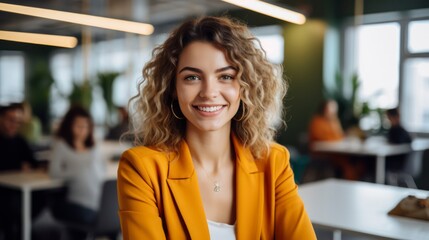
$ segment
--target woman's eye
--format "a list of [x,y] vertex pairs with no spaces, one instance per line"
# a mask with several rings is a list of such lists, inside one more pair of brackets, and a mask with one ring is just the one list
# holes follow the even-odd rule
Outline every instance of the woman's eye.
[[185,77],[185,80],[190,81],[200,80],[199,79],[199,77],[195,75],[193,75]]
[[232,80],[235,78],[233,76],[229,75],[223,75],[222,74],[221,79],[226,80]]

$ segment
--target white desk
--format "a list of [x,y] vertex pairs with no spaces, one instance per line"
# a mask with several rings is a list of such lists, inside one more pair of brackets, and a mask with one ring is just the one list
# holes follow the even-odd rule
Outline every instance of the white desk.
[[[3,187],[20,190],[22,193],[22,240],[31,240],[31,192],[38,190],[47,190],[62,187],[63,185],[63,181],[56,179],[51,178],[46,172],[37,171],[33,172],[23,172],[20,171],[16,172],[8,172],[0,173],[0,186]],[[106,166],[106,179],[116,179],[117,174],[118,162],[110,162]]]
[[335,142],[315,142],[312,147],[312,151],[320,153],[345,154],[346,155],[374,156],[376,160],[376,183],[385,183],[385,165],[386,157],[395,155],[411,153],[409,152],[414,151],[423,151],[429,148],[429,139],[420,139],[414,140],[412,144],[390,144],[385,141],[383,141],[378,138],[374,140],[376,141],[369,140],[362,142],[354,140],[347,140]]
[[396,239],[425,240],[429,240],[429,221],[418,220],[407,218],[387,215],[387,212],[393,208],[401,199],[409,195],[415,195],[419,197],[425,197],[429,196],[429,191],[395,187],[379,184],[332,179],[300,185],[299,189],[299,193],[303,200],[307,211],[314,226],[327,229],[334,231],[334,235],[337,239],[341,239],[341,231],[353,233],[371,237],[378,239]]
[[[117,159],[113,159],[121,155],[123,152],[132,147],[132,143],[114,141],[110,140],[105,140],[98,143],[100,152],[103,154],[103,158],[107,159],[108,160],[119,160]],[[51,153],[52,155],[51,149],[48,149],[44,150],[35,152],[35,156],[36,160],[46,160],[50,161]]]

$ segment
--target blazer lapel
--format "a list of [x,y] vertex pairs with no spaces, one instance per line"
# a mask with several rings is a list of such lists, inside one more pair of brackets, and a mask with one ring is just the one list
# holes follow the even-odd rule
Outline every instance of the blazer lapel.
[[180,152],[180,155],[174,160],[170,161],[169,172],[167,182],[181,215],[182,216],[187,228],[191,239],[209,239],[209,234],[207,222],[199,190],[198,181],[193,165],[191,156],[187,144],[183,141]]
[[261,173],[249,149],[243,147],[243,146],[235,136],[232,136],[233,142],[236,153],[236,198],[237,214],[236,231],[237,239],[256,239],[261,235],[262,223],[263,202],[264,190],[263,186],[264,176],[262,171]]

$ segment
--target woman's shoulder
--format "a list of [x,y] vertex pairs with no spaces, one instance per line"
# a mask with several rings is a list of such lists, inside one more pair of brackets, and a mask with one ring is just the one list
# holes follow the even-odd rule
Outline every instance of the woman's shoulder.
[[54,149],[69,150],[72,148],[66,143],[67,142],[63,139],[58,137],[54,137],[53,140],[52,146]]
[[270,144],[270,150],[268,155],[264,162],[263,161],[266,166],[265,167],[277,169],[281,169],[286,167],[289,163],[290,158],[290,154],[287,148],[279,143],[274,142]]
[[284,146],[278,143],[274,142],[270,144],[270,154],[268,155],[272,156],[272,155],[276,156],[280,155],[280,157],[286,158],[288,159],[290,154],[289,153],[288,149]]
[[171,153],[162,151],[153,147],[143,146],[136,146],[131,148],[130,148],[123,153],[121,157],[121,162],[127,162],[133,165],[145,165],[147,166],[152,165],[168,164],[169,160],[171,157]]
[[118,180],[131,179],[138,179],[142,178],[148,181],[158,181],[159,179],[163,179],[167,176],[169,167],[170,155],[169,153],[161,151],[151,147],[141,146],[137,146],[129,149],[125,151],[122,155],[119,163],[118,172]]

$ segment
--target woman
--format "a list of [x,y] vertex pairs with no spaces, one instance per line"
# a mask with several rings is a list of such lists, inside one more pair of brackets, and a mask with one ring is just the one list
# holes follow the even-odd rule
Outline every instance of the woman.
[[155,49],[152,60],[145,66],[139,94],[133,98],[135,110],[133,117],[134,136],[138,145],[124,153],[120,162],[118,173],[119,212],[124,239],[315,239],[314,231],[297,191],[289,161],[289,153],[284,147],[272,142],[276,125],[281,124],[282,101],[286,88],[281,76],[267,60],[262,50],[254,45],[258,42],[244,25],[227,18],[205,17],[184,23],[169,36],[165,43]]
[[331,99],[329,99],[322,102],[316,115],[312,118],[309,129],[309,136],[310,144],[317,141],[339,141],[343,139],[344,135],[342,127],[337,114],[338,112],[338,107],[337,102]]
[[53,152],[49,168],[49,172],[52,177],[65,180],[67,185],[67,194],[66,199],[55,202],[54,211],[54,215],[62,220],[84,224],[92,224],[95,219],[99,205],[101,193],[101,185],[103,180],[104,168],[104,163],[95,145],[93,134],[93,123],[90,114],[84,109],[80,107],[72,107],[66,114],[63,119],[56,134],[55,143],[52,150]]
[[[345,136],[338,115],[338,105],[336,101],[332,99],[328,99],[322,102],[317,113],[313,117],[309,126],[309,143],[311,148],[314,143],[320,141],[334,142],[343,140]],[[312,157],[316,159],[325,159],[337,170],[341,177],[350,180],[358,180],[364,175],[365,169],[365,164],[361,161],[357,161],[341,155],[316,153],[312,152]]]

